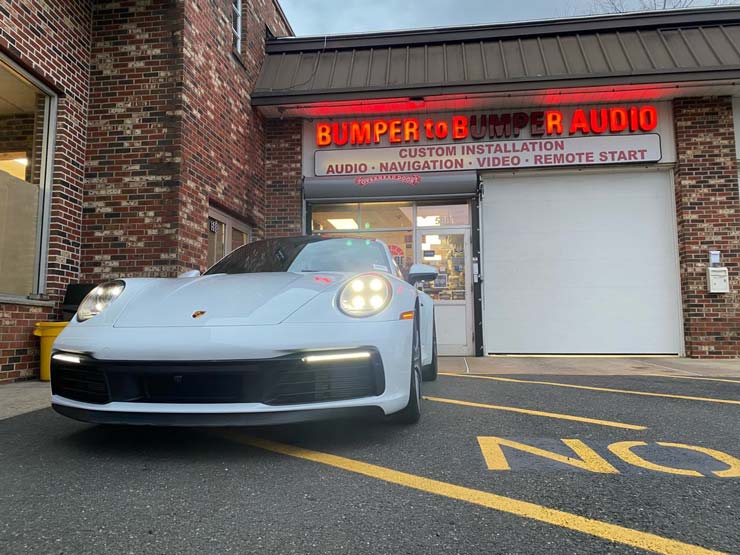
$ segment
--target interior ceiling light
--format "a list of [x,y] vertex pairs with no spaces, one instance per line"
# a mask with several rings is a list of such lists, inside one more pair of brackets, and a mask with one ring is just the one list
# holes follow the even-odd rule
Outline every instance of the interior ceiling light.
[[351,218],[345,219],[326,219],[335,229],[340,230],[354,230],[359,229],[359,225],[355,220]]

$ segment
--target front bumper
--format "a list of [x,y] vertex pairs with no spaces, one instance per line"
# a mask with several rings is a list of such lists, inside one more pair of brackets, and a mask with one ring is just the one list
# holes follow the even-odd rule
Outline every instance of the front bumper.
[[[339,417],[356,412],[389,414],[402,409],[408,403],[412,321],[400,321],[359,325],[329,326],[285,325],[244,328],[158,329],[140,330],[76,326],[65,330],[54,345],[54,352],[76,353],[83,362],[70,370],[69,363],[52,362],[52,404],[58,412],[84,421],[160,425],[236,425],[278,423]],[[373,357],[362,364],[352,363],[307,365],[302,359],[311,353],[370,351]],[[214,360],[209,354],[241,354],[240,359]],[[79,393],[71,391],[79,385],[77,379],[88,382]],[[64,377],[72,379],[66,384],[61,383]],[[94,375],[84,375],[90,369]]]
[[51,363],[52,374],[51,387],[54,395],[90,404],[102,405],[111,403],[164,404],[189,404],[256,403],[272,406],[295,405],[381,396],[385,389],[385,378],[382,360],[376,348],[367,347],[336,352],[320,351],[323,360],[311,361],[311,351],[264,360],[196,361],[104,361],[85,355],[73,355],[66,353],[58,360],[54,354]]

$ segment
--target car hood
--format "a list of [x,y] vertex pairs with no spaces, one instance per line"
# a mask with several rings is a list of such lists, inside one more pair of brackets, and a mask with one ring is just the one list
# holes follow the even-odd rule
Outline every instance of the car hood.
[[125,307],[114,323],[114,327],[181,327],[251,325],[270,325],[279,323],[319,294],[336,289],[346,276],[338,273],[304,274],[280,272],[228,275],[224,274],[208,275],[191,279],[167,279],[155,280],[136,295]]

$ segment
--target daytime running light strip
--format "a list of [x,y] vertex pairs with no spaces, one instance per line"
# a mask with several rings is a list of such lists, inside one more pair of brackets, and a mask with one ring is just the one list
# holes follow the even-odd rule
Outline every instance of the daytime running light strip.
[[370,358],[371,354],[370,352],[365,351],[363,352],[357,352],[333,354],[321,355],[311,355],[302,358],[303,362],[310,363],[334,361]]
[[81,361],[80,357],[78,356],[66,354],[55,354],[52,358],[59,361],[72,363],[79,364]]

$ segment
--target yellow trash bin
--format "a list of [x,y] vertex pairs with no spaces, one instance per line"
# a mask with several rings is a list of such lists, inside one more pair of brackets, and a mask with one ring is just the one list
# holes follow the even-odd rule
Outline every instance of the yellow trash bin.
[[50,367],[52,346],[56,338],[66,326],[68,322],[53,322],[45,321],[35,323],[34,335],[40,337],[40,380],[45,381],[50,381]]

